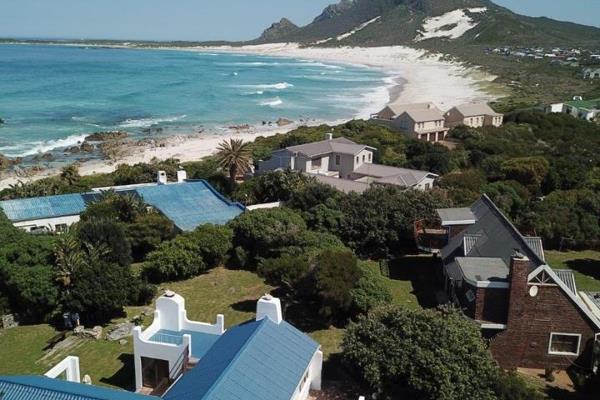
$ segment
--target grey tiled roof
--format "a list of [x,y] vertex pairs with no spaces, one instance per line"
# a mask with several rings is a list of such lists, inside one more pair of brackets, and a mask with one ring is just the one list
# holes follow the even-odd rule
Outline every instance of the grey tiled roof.
[[440,251],[445,263],[449,263],[454,257],[464,256],[463,239],[465,235],[476,235],[480,236],[469,251],[468,256],[475,257],[482,257],[501,258],[509,266],[511,257],[516,249],[530,259],[534,268],[545,263],[543,259],[530,246],[528,242],[493,203],[485,194],[470,209],[477,221],[469,226],[460,234],[452,238],[446,246]]
[[532,250],[543,260],[545,260],[545,258],[542,241],[541,237],[524,237],[524,238]]
[[460,221],[476,221],[476,218],[471,208],[449,208],[445,209],[438,209],[437,212],[440,219],[442,223],[446,223]]
[[473,257],[457,257],[455,261],[465,278],[471,281],[479,282],[492,281],[506,281],[509,275],[509,268],[502,258]]
[[387,107],[397,116],[398,116],[409,110],[425,110],[436,106],[432,103],[417,103],[409,104],[394,102],[396,103],[390,103]]
[[340,191],[346,193],[354,192],[358,193],[362,193],[367,190],[370,186],[368,183],[358,182],[350,180],[326,176],[318,175],[308,174],[308,176],[312,176],[318,181],[324,184],[331,186]]
[[284,150],[291,152],[295,152],[303,154],[309,157],[326,154],[334,152],[337,153],[354,155],[365,149],[370,147],[366,145],[358,144],[348,139],[341,137],[330,140],[309,143],[288,147]]
[[435,108],[429,109],[411,109],[404,112],[415,122],[426,122],[442,120],[444,119],[444,115],[439,109]]
[[415,170],[367,163],[354,170],[354,173],[375,178],[373,181],[377,183],[387,184],[391,184],[408,187],[414,186],[429,175],[436,175],[426,171]]
[[469,104],[464,104],[454,107],[465,117],[469,117],[485,115],[497,116],[501,116],[501,114],[495,112],[488,104],[484,103],[467,103]]

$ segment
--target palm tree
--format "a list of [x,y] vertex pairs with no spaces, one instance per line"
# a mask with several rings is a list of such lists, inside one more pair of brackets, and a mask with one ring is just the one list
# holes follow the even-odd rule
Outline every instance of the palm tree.
[[251,153],[249,147],[249,142],[244,143],[242,139],[231,139],[228,141],[223,141],[218,147],[217,159],[221,167],[229,171],[229,176],[232,186],[234,185],[238,174],[247,172],[250,170],[252,161]]
[[57,270],[55,276],[57,281],[65,290],[67,296],[72,285],[72,276],[74,272],[85,265],[85,257],[75,236],[71,233],[66,233],[58,238],[55,248],[55,254]]
[[70,186],[75,184],[80,180],[79,169],[75,164],[71,164],[62,168],[60,176],[62,180],[66,182]]

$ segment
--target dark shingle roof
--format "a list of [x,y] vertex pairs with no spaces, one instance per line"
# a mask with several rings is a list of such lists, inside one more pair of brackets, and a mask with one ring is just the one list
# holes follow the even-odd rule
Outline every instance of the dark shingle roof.
[[0,397],[4,400],[159,400],[159,397],[141,395],[129,392],[70,382],[58,379],[53,379],[42,376],[0,376]]
[[[446,246],[440,251],[445,263],[449,263],[455,257],[467,256],[471,257],[502,258],[507,266],[516,248],[531,260],[535,267],[544,264],[544,260],[531,248],[529,243],[485,194],[471,207],[471,211],[475,217],[476,222],[468,227],[460,234],[452,238]],[[468,253],[464,253],[463,244],[465,235],[477,235],[478,237]]]
[[509,269],[506,263],[500,258],[461,257],[457,257],[455,261],[462,273],[463,277],[472,282],[502,281],[506,281],[509,275]]
[[205,355],[197,366],[179,380],[162,398],[167,400],[290,400],[320,345],[285,321],[277,324],[266,318],[259,321],[250,321],[227,330]]

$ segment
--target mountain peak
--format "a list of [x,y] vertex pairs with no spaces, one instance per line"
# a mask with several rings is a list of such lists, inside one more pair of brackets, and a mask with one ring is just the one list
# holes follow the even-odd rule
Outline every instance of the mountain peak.
[[282,18],[279,22],[275,22],[268,28],[263,32],[258,41],[266,42],[275,41],[280,37],[288,35],[293,33],[300,29],[299,27],[287,18]]

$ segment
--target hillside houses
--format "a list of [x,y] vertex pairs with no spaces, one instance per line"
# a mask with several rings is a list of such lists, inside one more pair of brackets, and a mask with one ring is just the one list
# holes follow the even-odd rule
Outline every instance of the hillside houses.
[[388,185],[425,190],[431,189],[438,175],[430,172],[381,165],[373,163],[375,148],[362,144],[358,144],[344,137],[333,138],[332,134],[328,133],[323,141],[308,143],[289,147],[273,152],[270,158],[259,162],[256,174],[262,174],[270,171],[287,170],[299,171],[314,177],[321,182],[344,192],[353,192],[362,193],[372,185]]
[[583,120],[592,121],[600,117],[600,98],[586,100],[576,96],[573,100],[562,103],[558,103],[552,104],[545,108],[547,113],[564,113]]
[[401,104],[396,102],[388,105],[378,113],[372,115],[372,120],[385,126],[395,131],[401,132],[411,138],[435,143],[445,140],[450,128],[460,125],[475,127],[492,126],[499,127],[503,122],[503,115],[496,112],[488,105],[484,103],[471,103],[459,105],[444,113],[432,103]]

